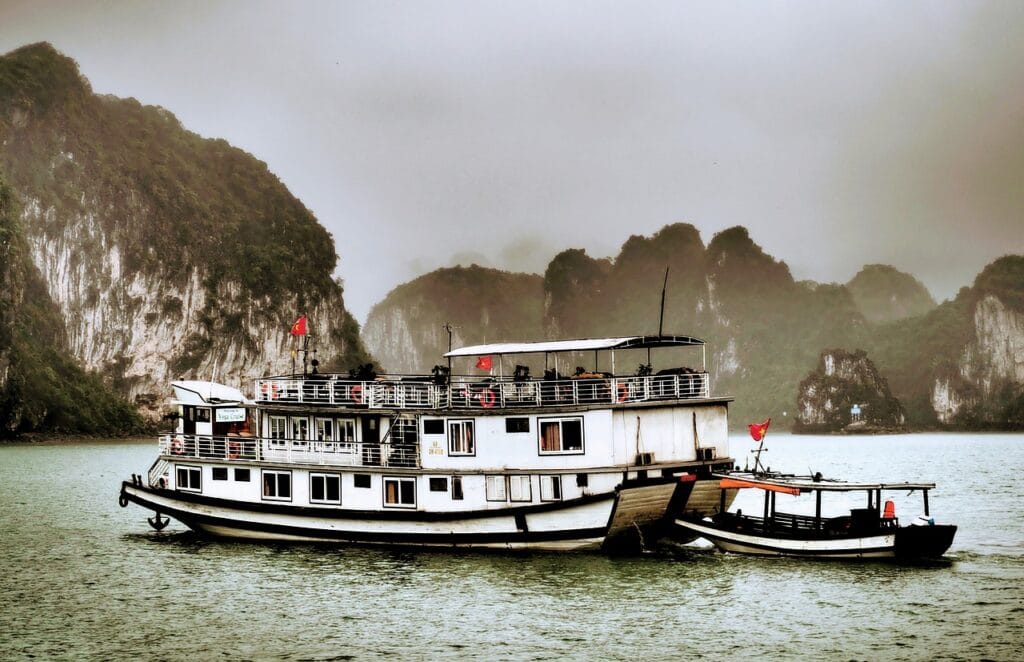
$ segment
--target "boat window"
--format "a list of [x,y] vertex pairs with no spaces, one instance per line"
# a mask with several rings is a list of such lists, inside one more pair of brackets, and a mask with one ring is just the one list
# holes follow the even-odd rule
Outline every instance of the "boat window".
[[208,408],[196,408],[196,422],[203,423],[209,423],[211,420],[211,410]]
[[507,501],[507,492],[505,476],[485,476],[486,488],[486,501]]
[[508,476],[509,490],[509,496],[511,501],[516,502],[528,502],[532,501],[532,492],[530,476],[528,475]]
[[269,435],[271,439],[271,445],[277,446],[281,446],[285,445],[286,431],[286,417],[282,416],[270,416],[270,428]]
[[470,420],[464,421],[449,421],[449,455],[475,455],[474,430],[474,421]]
[[452,500],[463,500],[463,495],[462,480],[461,476],[453,476],[451,480],[452,480]]
[[280,500],[291,501],[291,472],[283,471],[274,471],[264,470],[262,474],[263,478],[263,498],[269,500]]
[[226,481],[228,477],[228,472],[226,467],[212,467],[212,479],[215,481]]
[[543,419],[539,421],[539,449],[541,454],[558,453],[579,454],[584,452],[583,428],[582,418],[573,418],[569,419]]
[[415,478],[394,478],[386,477],[383,482],[384,484],[384,505],[395,507],[415,507]]
[[310,473],[310,503],[322,503],[341,504],[341,479],[339,474],[330,474]]
[[[335,430],[334,419],[328,418],[321,418],[319,417],[315,419],[316,423],[316,440],[321,441],[331,442],[335,441]],[[333,445],[327,449],[329,450],[333,450]]]
[[540,476],[541,494],[541,501],[556,501],[561,500],[562,496],[561,491],[561,476]]
[[184,466],[178,465],[176,468],[176,487],[180,490],[193,491],[197,492],[201,491],[201,468],[197,467]]
[[435,492],[447,492],[447,478],[443,477],[431,477],[429,480],[429,487],[430,491]]
[[523,417],[518,417],[514,418],[506,418],[506,433],[528,433],[530,430],[530,419]]
[[337,434],[337,441],[341,442],[338,449],[350,453],[353,449],[352,445],[356,440],[356,419],[338,419],[336,428]]
[[371,476],[368,474],[354,474],[353,478],[354,480],[354,486],[358,488],[371,488]]
[[296,441],[303,442],[309,439],[309,422],[307,418],[303,417],[294,417],[290,419],[291,421],[291,438]]
[[238,482],[250,482],[250,470],[248,469],[234,468],[234,480]]
[[444,434],[444,419],[423,419],[423,434],[427,435],[430,434]]

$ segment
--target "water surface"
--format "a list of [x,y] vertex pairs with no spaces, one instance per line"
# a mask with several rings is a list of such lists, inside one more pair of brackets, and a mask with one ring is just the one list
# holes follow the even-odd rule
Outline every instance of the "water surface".
[[[1024,464],[1024,435],[929,434],[864,438],[800,437],[769,433],[766,458],[772,468],[872,480],[935,480],[930,509],[937,519],[961,526],[946,563],[915,565],[760,559],[722,554],[704,546],[662,549],[630,559],[595,555],[467,553],[223,542],[202,539],[175,522],[162,533],[151,531],[139,506],[117,507],[118,483],[132,473],[145,473],[156,454],[154,441],[0,446],[0,649],[4,658],[90,659],[343,659],[394,655],[405,658],[632,659],[644,658],[897,659],[974,658],[1019,659],[1024,642],[1024,489],[1015,470]],[[898,497],[898,516],[913,517],[920,509],[920,496]],[[751,440],[734,436],[732,449],[742,465]]]

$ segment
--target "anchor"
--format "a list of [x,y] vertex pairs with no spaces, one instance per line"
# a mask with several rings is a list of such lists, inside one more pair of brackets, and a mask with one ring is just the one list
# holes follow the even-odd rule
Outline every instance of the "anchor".
[[162,531],[170,522],[170,518],[161,518],[161,514],[157,511],[154,517],[147,518],[149,523],[156,531]]

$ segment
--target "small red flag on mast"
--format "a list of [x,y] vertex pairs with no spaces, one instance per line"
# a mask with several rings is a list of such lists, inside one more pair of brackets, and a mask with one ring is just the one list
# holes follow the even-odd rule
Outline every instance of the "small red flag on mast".
[[305,315],[301,315],[291,327],[290,334],[294,336],[303,336],[307,335],[307,319]]
[[484,357],[479,357],[476,363],[476,368],[483,370],[492,370],[492,360],[490,356],[482,356]]
[[762,441],[765,436],[771,421],[769,417],[767,420],[759,424],[754,423],[748,424],[748,428],[753,439],[758,442]]

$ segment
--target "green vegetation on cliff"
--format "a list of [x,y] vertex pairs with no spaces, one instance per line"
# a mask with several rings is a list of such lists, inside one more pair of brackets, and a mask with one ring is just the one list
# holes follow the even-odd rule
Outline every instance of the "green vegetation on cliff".
[[846,285],[858,308],[867,320],[874,323],[887,322],[923,315],[936,307],[935,301],[924,285],[911,275],[899,271],[889,265],[874,264],[866,266],[853,278]]
[[62,320],[28,254],[27,244],[20,226],[13,193],[0,179],[0,324],[0,439],[30,432],[115,435],[139,432],[143,427],[141,419],[129,404],[111,393],[99,376],[83,371],[69,354],[64,340]]

